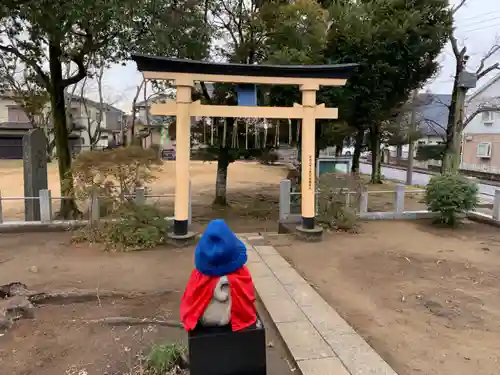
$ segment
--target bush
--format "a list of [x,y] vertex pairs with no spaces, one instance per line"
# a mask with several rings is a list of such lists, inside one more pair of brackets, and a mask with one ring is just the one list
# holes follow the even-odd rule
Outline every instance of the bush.
[[279,156],[277,152],[269,150],[266,150],[260,155],[259,160],[262,164],[269,165],[273,164],[279,160]]
[[319,191],[317,217],[319,222],[329,227],[345,231],[352,231],[356,232],[358,228],[358,221],[357,210],[359,206],[361,193],[364,188],[363,182],[355,176],[335,173],[323,173],[319,179]]
[[478,203],[478,189],[476,184],[472,182],[462,175],[458,174],[446,174],[432,177],[426,187],[426,192],[425,199],[427,206],[430,211],[439,213],[438,222],[452,226],[456,225],[458,221],[458,215],[474,209]]
[[416,154],[415,159],[419,161],[436,160],[441,160],[443,156],[445,149],[445,144],[436,144],[434,145],[419,145]]
[[72,171],[74,180],[75,194],[79,200],[88,200],[94,193],[104,202],[108,209],[112,211],[117,209],[133,195],[137,187],[144,187],[155,179],[154,174],[155,170],[162,164],[155,149],[145,149],[135,146],[130,146],[101,151],[89,151],[79,154],[73,163]]
[[115,212],[117,217],[113,220],[101,223],[96,227],[89,226],[76,232],[73,238],[73,242],[80,242],[85,241],[103,244],[106,250],[132,251],[152,248],[164,243],[165,237],[168,230],[168,223],[163,216],[166,216],[153,206],[145,205],[139,205],[133,202],[127,202],[121,206],[119,210]]

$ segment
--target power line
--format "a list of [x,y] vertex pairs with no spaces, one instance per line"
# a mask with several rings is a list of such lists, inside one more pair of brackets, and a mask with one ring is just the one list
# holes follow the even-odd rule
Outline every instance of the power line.
[[463,18],[461,18],[461,21],[466,21],[475,19],[480,18],[484,16],[488,16],[494,14],[500,13],[500,9],[493,9],[495,10],[491,10],[485,13],[481,13],[481,14],[469,17]]
[[463,27],[468,27],[473,26],[479,24],[483,24],[484,22],[488,22],[493,21],[499,19],[500,19],[500,15],[495,17],[482,20],[479,20],[471,23],[467,23],[464,25],[460,25]]
[[496,23],[498,24],[489,25],[477,28],[462,30],[460,31],[465,32],[474,32],[476,31],[488,29],[494,27],[500,27],[500,23]]

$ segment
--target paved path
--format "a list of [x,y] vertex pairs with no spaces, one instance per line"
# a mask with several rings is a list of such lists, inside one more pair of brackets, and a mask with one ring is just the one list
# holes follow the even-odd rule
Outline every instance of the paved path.
[[390,367],[354,330],[299,274],[273,247],[268,245],[264,237],[254,234],[241,234],[240,238],[247,244],[248,260],[247,265],[252,275],[256,290],[303,375],[397,375]]
[[[404,170],[383,166],[381,171],[383,175],[387,178],[403,182],[407,181],[406,180],[406,170]],[[493,201],[495,190],[499,188],[498,186],[490,185],[482,183],[478,183],[479,192],[482,199],[490,201]],[[433,175],[423,173],[419,172],[413,172],[413,184],[418,185],[425,186]],[[372,169],[370,164],[360,163],[360,172],[363,174],[371,174]]]

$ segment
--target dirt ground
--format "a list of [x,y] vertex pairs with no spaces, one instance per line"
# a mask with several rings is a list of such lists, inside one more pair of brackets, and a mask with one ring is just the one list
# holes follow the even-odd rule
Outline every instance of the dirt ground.
[[323,296],[369,343],[400,375],[491,375],[499,373],[500,363],[500,233],[497,228],[471,222],[456,230],[434,227],[427,221],[386,221],[363,223],[362,234],[328,233],[322,245],[298,243],[287,237],[278,240],[274,243],[282,255],[286,257]]
[[[217,162],[209,162],[191,161],[190,168],[192,183],[193,211],[193,221],[202,225],[216,217],[221,217],[231,219],[234,228],[240,232],[261,231],[276,231],[279,205],[279,181],[287,175],[286,167],[281,166],[266,166],[252,162],[236,162],[229,165],[227,197],[231,207],[221,210],[210,207],[214,197]],[[149,203],[155,204],[162,208],[166,214],[173,214],[173,197],[175,182],[175,161],[164,161],[161,169],[156,175],[157,179],[151,184],[152,195],[171,195],[166,197],[153,197],[148,199]],[[23,197],[23,176],[22,161],[0,161],[0,190],[2,197]],[[2,205],[4,220],[18,220],[24,218],[24,205],[23,200],[3,200]],[[60,189],[57,165],[53,163],[48,166],[48,187],[52,193],[52,197],[60,197]],[[53,199],[53,212],[57,211],[59,204],[59,200]],[[248,218],[259,219],[249,226]]]
[[[388,212],[395,211],[396,187],[399,183],[389,180],[385,180],[383,184],[372,185],[368,185],[368,212]],[[427,209],[424,199],[425,192],[421,188],[413,187],[407,187],[405,194],[405,205],[404,209],[410,211],[423,210]]]
[[[177,250],[159,248],[151,251],[124,253],[106,253],[85,245],[71,245],[69,233],[35,233],[31,234],[0,234],[0,285],[16,281],[24,282],[30,289],[38,291],[50,291],[66,289],[90,290],[96,296],[85,301],[70,300],[39,306],[35,311],[35,319],[18,320],[11,329],[4,333],[0,333],[0,373],[16,375],[119,375],[140,374],[132,371],[139,362],[137,355],[142,351],[146,352],[155,343],[185,341],[187,337],[183,329],[154,325],[111,327],[94,320],[109,317],[153,318],[178,322],[179,301],[193,265],[193,248]],[[280,375],[292,374],[293,365],[269,321],[265,321],[268,331],[268,373]],[[109,291],[120,293],[121,297],[109,297]]]

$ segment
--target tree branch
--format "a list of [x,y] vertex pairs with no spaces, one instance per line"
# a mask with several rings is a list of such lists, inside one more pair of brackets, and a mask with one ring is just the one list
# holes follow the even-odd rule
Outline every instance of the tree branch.
[[212,104],[212,100],[208,92],[205,82],[201,81],[200,80],[200,84],[202,91],[203,94],[209,104]]
[[476,110],[463,122],[463,127],[462,125],[463,130],[478,114],[485,112],[498,112],[500,111],[500,107],[491,106],[483,106],[485,107],[481,107]]
[[452,15],[454,15],[458,10],[464,6],[467,0],[461,0],[461,1],[457,6],[453,7],[451,11]]
[[75,75],[63,80],[62,82],[63,88],[77,83],[84,78],[87,74],[87,69],[84,63],[85,56],[89,53],[93,46],[93,38],[92,34],[87,32],[84,37],[85,40],[80,50],[76,53],[70,56],[71,61],[77,65],[78,69],[77,73]]
[[480,62],[478,69],[476,71],[477,76],[478,74],[478,79],[482,78],[484,76],[490,72],[495,69],[498,69],[499,65],[498,63],[494,64],[489,67],[485,69],[485,64],[488,59],[495,54],[500,50],[500,45],[498,42],[493,45],[483,57]]
[[46,89],[50,89],[50,80],[48,76],[42,69],[37,62],[27,57],[23,54],[16,48],[13,46],[8,46],[0,45],[0,51],[6,52],[11,54],[17,57],[22,61],[33,69]]

